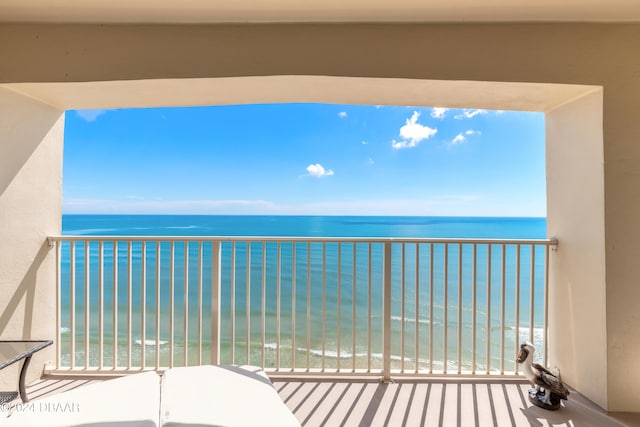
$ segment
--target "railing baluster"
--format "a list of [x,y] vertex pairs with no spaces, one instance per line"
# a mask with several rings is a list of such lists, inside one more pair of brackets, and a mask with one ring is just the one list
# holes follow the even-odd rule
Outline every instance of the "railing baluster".
[[236,276],[236,241],[234,240],[231,246],[231,288],[230,295],[231,299],[230,308],[231,313],[230,316],[230,356],[231,364],[235,364],[235,310],[236,304],[235,300]]
[[188,325],[189,303],[188,290],[189,276],[188,272],[189,268],[189,243],[185,240],[184,247],[184,263],[183,280],[184,288],[183,286],[184,296],[184,314],[183,342],[184,362],[184,366],[188,366],[188,349],[189,343],[188,332],[189,330]]
[[461,243],[458,246],[458,291],[458,323],[457,352],[457,373],[461,375],[462,369],[462,313],[463,309],[462,304],[462,277],[463,271],[462,264],[463,256],[462,258],[463,247]]
[[[62,324],[61,326],[62,318],[62,304],[61,302],[62,298],[61,294],[62,280],[61,276],[62,272],[61,263],[62,256],[61,252],[64,241],[55,241],[56,275],[56,333],[55,335],[57,340],[55,353],[56,355],[56,367],[61,368],[62,350]],[[49,241],[49,245],[51,246],[53,242]]]
[[534,344],[534,301],[535,279],[535,245],[530,246],[531,251],[530,258],[530,301],[529,312],[530,316],[529,321],[529,341]]
[[367,362],[367,372],[371,372],[372,344],[371,346],[372,336],[372,320],[371,322],[372,314],[372,244],[370,241],[368,244],[368,274],[367,278],[368,290],[368,296],[367,319]]
[[296,265],[296,245],[295,241],[291,243],[292,262],[291,285],[291,371],[295,371],[296,334]]
[[357,271],[356,267],[357,263],[356,259],[357,249],[356,242],[353,243],[352,276],[352,327],[351,331],[352,339],[352,372],[356,372],[356,335],[356,320],[357,316],[356,305]]
[[501,308],[500,329],[501,333],[500,344],[500,374],[503,375],[504,373],[505,333],[505,307],[506,279],[506,247],[503,243],[501,246],[502,253],[501,254],[501,296],[500,294],[501,302]]
[[118,363],[118,293],[118,266],[119,262],[118,247],[118,242],[114,240],[113,243],[113,311],[112,315],[113,317],[113,336],[112,340],[113,350],[113,370],[117,369]]
[[[520,341],[520,304],[521,282],[521,273],[520,269],[521,259],[521,245],[516,245],[515,277],[515,337],[514,341],[515,343],[514,354],[517,354],[519,350]],[[514,360],[514,371],[517,375],[518,372],[519,364]]]
[[141,244],[141,365],[140,363],[141,369],[145,369],[146,365],[146,309],[147,311],[146,302],[146,241],[142,241]]
[[429,374],[433,373],[433,346],[434,342],[433,335],[433,329],[434,317],[433,318],[434,307],[434,243],[429,244],[430,249],[429,278],[429,344]]
[[544,310],[543,333],[543,344],[544,348],[543,357],[543,366],[547,366],[548,360],[549,349],[548,348],[548,318],[549,300],[548,302],[549,294],[548,286],[549,278],[549,253],[550,249],[548,245],[544,247],[545,254],[544,269],[544,305],[543,303]]
[[491,290],[492,270],[492,245],[487,243],[487,287],[486,291],[487,295],[486,322],[486,373],[489,374],[490,372],[491,360],[490,342],[491,344]]
[[132,359],[131,361],[132,355],[132,290],[133,286],[132,279],[132,241],[128,241],[127,246],[127,369],[131,369]]
[[75,253],[76,249],[75,240],[70,243],[70,320],[70,367],[73,371],[75,367],[75,357],[76,349],[75,351],[76,331],[75,325],[76,317],[75,297],[76,267],[76,258]]
[[101,371],[103,367],[104,337],[104,242],[100,240],[99,244],[98,267],[98,281],[99,279],[98,287],[98,331],[98,367]]
[[198,321],[197,328],[198,344],[198,348],[197,361],[198,365],[202,365],[202,352],[203,330],[203,242],[199,240],[198,245]]
[[443,249],[444,250],[443,273],[443,292],[444,296],[443,309],[444,313],[443,338],[443,373],[446,374],[448,369],[448,300],[448,269],[449,271],[448,258],[449,246],[446,242]]
[[324,372],[325,370],[326,343],[326,269],[327,265],[326,252],[326,242],[323,242],[322,251],[322,322],[321,320],[322,328],[322,344],[321,367],[321,371]]
[[281,332],[280,328],[281,298],[281,245],[278,240],[277,247],[277,269],[276,292],[276,371],[280,371],[280,346]]
[[160,364],[160,329],[161,307],[160,291],[161,283],[161,242],[156,240],[156,299],[155,336],[156,340],[155,345],[155,368],[159,370]]
[[85,305],[84,310],[85,314],[84,337],[84,353],[85,370],[89,368],[90,348],[90,243],[86,239],[84,242],[84,273]]
[[383,261],[384,265],[383,280],[383,380],[386,384],[391,381],[391,300],[392,278],[391,270],[392,262],[391,256],[392,248],[392,243],[388,242],[384,243]]
[[307,242],[307,315],[306,348],[306,368],[307,372],[310,371],[311,363],[310,364],[311,328],[311,253],[312,247],[310,242]]
[[419,276],[420,270],[420,244],[416,242],[415,247],[415,334],[414,338],[415,340],[414,344],[415,348],[415,368],[414,370],[416,374],[419,372],[419,333],[420,313],[419,304],[420,299],[419,294],[419,284],[420,280]]
[[169,345],[170,349],[169,356],[169,366],[170,368],[174,367],[174,329],[175,307],[175,245],[173,240],[170,243],[170,297],[169,331]]
[[341,313],[342,309],[341,300],[341,275],[342,257],[341,255],[342,243],[338,243],[337,266],[337,372],[340,372],[341,362]]
[[266,259],[266,242],[262,241],[262,271],[261,304],[261,367],[264,368],[265,366],[265,345],[266,323],[265,319],[266,313]]
[[406,307],[406,291],[405,274],[406,264],[405,247],[405,243],[401,243],[401,255],[400,279],[401,301],[401,331],[400,335],[401,353],[401,358],[400,369],[403,374],[405,371],[405,336],[406,314],[405,305]]
[[474,243],[472,246],[473,251],[472,256],[472,355],[471,368],[472,374],[476,375],[476,371],[477,335],[477,245]]
[[246,364],[250,365],[250,342],[251,320],[251,292],[250,294],[251,286],[251,245],[248,240],[246,243],[246,281],[245,318],[246,326],[245,330],[246,350]]
[[211,364],[220,364],[220,315],[221,307],[220,297],[221,279],[221,241],[212,241],[212,267],[211,310]]

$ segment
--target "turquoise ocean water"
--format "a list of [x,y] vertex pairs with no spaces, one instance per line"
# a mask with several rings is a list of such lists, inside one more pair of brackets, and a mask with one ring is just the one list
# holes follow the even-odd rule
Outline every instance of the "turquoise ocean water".
[[546,237],[546,218],[442,217],[380,217],[358,216],[210,216],[188,215],[63,215],[63,235],[118,235],[151,236],[163,235],[176,236],[288,236],[315,237],[413,237],[436,238],[488,238],[541,239]]
[[[311,365],[364,367],[371,352],[375,364],[381,362],[382,246],[359,243],[333,244],[281,243],[278,275],[278,244],[222,244],[221,295],[221,363],[260,363],[263,356],[267,366]],[[402,246],[393,246],[392,339],[392,359],[396,365],[442,368],[445,362],[453,370],[459,362],[467,371],[475,354],[476,368],[499,364],[501,323],[505,324],[504,350],[509,361],[516,341],[531,337],[536,341],[541,340],[544,256],[536,250],[533,268],[526,263],[531,259],[531,249],[523,247],[520,254],[521,265],[516,268],[515,247],[504,247],[505,294],[501,294],[502,247],[478,246],[476,256],[476,278],[472,277],[472,246],[452,246],[419,247],[407,243],[401,263]],[[113,261],[114,244],[105,242],[104,297],[98,296],[98,243],[75,244],[76,269],[72,286],[69,264],[69,243],[62,245],[61,283],[63,363],[70,363],[70,287],[75,287],[75,364],[97,364],[97,304],[104,305],[103,335],[105,364],[112,363],[115,349],[118,366],[139,364],[144,343],[145,364],[167,366],[169,355],[171,277],[174,291],[174,363],[197,363],[199,350],[197,346],[198,322],[202,311],[202,357],[206,362],[210,349],[211,299],[210,244],[176,242],[172,254],[169,242],[161,242],[157,248],[155,240],[145,246],[146,264],[141,263],[143,247],[140,242],[117,244],[118,268],[114,276]],[[63,215],[63,234],[78,236],[141,236],[208,236],[341,237],[540,239],[546,238],[546,219],[542,218],[307,216],[188,216],[166,215]],[[473,330],[472,287],[474,283],[478,307],[475,313],[476,349],[471,348]],[[89,355],[84,354],[86,309],[89,313]],[[519,319],[516,323],[515,286],[520,281]],[[146,323],[143,343],[141,300],[146,299]],[[529,294],[535,297],[534,323],[530,325]],[[491,358],[486,359],[487,323],[489,327]],[[263,295],[265,315],[264,337],[261,321]],[[134,360],[126,362],[127,348],[131,347]],[[158,295],[160,299],[160,319],[155,319]],[[493,259],[492,271],[487,270],[487,258]],[[156,350],[154,337],[160,335],[160,347]],[[433,271],[428,268],[430,256],[434,258]],[[202,293],[202,310],[198,305],[198,293]],[[203,285],[200,289],[198,279],[200,267]],[[130,318],[132,334],[130,340],[127,333]],[[204,263],[198,266],[200,250]],[[371,349],[366,337],[372,335]],[[450,261],[445,271],[444,258]]]

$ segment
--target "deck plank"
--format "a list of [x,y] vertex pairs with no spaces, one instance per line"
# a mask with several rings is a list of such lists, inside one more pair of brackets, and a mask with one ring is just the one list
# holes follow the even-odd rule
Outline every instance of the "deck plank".
[[[433,379],[417,380],[398,380],[387,384],[367,379],[357,378],[329,380],[325,378],[291,378],[273,377],[272,381],[281,398],[305,427],[336,426],[479,426],[559,426],[566,425],[602,427],[640,426],[640,414],[608,414],[575,391],[558,411],[548,411],[535,407],[528,401],[527,392],[530,387],[526,382],[509,380],[484,382],[480,379],[442,380]],[[48,377],[29,384],[26,389],[30,399],[34,400],[91,384],[101,380],[78,377]]]

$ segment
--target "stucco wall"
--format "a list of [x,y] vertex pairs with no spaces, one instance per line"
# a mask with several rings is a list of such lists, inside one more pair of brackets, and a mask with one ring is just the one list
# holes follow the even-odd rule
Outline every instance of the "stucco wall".
[[[0,87],[0,294],[0,336],[4,339],[52,339],[55,332],[55,253],[48,247],[46,236],[60,232],[61,222],[61,192],[62,146],[64,126],[61,112],[38,102]],[[29,373],[31,379],[39,377],[44,363],[54,357],[53,346],[34,357]],[[18,375],[17,363],[13,368],[1,370],[0,383],[16,387]]]
[[562,378],[603,407],[607,407],[607,329],[605,259],[604,202],[604,157],[602,140],[602,89],[564,104],[546,114],[547,215],[548,233],[560,242],[550,259],[550,290],[549,307],[550,325],[549,332],[551,364],[561,366]]
[[[593,247],[596,253],[604,252],[606,281],[600,284],[604,298],[598,307],[599,322],[604,311],[606,320],[606,358],[598,367],[606,374],[593,376],[588,366],[578,367],[575,375],[586,390],[607,389],[606,393],[586,394],[610,410],[637,411],[640,406],[640,369],[634,359],[640,352],[640,287],[635,286],[640,275],[639,249],[635,240],[640,234],[640,126],[640,54],[640,24],[519,24],[365,25],[224,25],[220,26],[68,25],[2,24],[0,30],[0,83],[39,82],[85,82],[119,80],[285,75],[304,75],[575,84],[603,86],[604,190],[604,247]],[[74,99],[61,89],[53,97],[60,108],[74,108]],[[145,95],[134,90],[127,95],[127,103],[138,97],[143,106]],[[474,102],[492,98],[492,92],[476,92]],[[576,316],[574,327],[586,330],[591,326]],[[588,353],[592,343],[575,342]],[[561,354],[556,362],[565,371],[564,362]],[[342,102],[351,102],[346,89]],[[284,84],[280,89],[285,95],[289,89]],[[203,101],[194,95],[194,105]],[[586,265],[588,259],[575,261]],[[572,334],[573,340],[583,334]]]

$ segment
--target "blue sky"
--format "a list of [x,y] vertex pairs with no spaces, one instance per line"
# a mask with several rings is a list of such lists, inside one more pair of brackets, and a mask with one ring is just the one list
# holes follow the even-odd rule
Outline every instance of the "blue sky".
[[546,199],[544,137],[544,115],[539,113],[420,107],[316,104],[269,104],[202,107],[68,111],[66,115],[63,182],[63,213],[369,215],[466,216],[546,216]]

